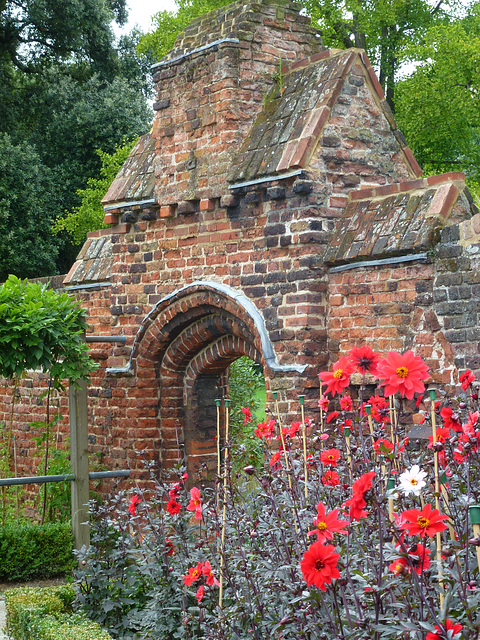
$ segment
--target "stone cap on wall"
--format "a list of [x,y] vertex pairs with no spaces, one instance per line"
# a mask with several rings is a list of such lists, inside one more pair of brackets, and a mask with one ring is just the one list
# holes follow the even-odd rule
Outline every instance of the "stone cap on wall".
[[235,160],[229,173],[231,188],[244,182],[254,181],[266,176],[280,176],[295,169],[306,169],[349,73],[354,65],[359,65],[368,81],[377,101],[398,141],[414,176],[420,176],[422,172],[398,127],[385,98],[384,92],[364,50],[352,49],[345,50],[326,50],[283,67],[275,85],[265,99],[264,107],[253,125],[245,142]]
[[[254,23],[264,23],[264,13],[272,13],[266,9],[272,7],[274,12],[270,20],[275,21],[275,14],[279,17],[277,12],[291,14],[291,22],[303,23],[304,27],[310,29],[312,39],[317,38],[319,34],[315,28],[309,27],[310,19],[300,14],[301,6],[289,0],[260,0],[247,2],[240,0],[227,6],[221,7],[200,16],[189,24],[178,36],[174,47],[161,61],[153,66],[154,70],[178,59],[193,51],[220,41],[233,38],[240,40],[250,40],[253,32],[252,27]],[[278,27],[279,23],[274,26]]]
[[351,192],[348,203],[324,255],[324,259],[327,264],[339,264],[370,259],[379,259],[429,251],[433,246],[437,238],[437,232],[448,221],[453,224],[472,216],[471,208],[462,201],[457,206],[457,202],[465,189],[465,177],[463,173],[454,172],[401,183],[363,189]]
[[94,232],[89,234],[75,262],[66,276],[63,282],[63,286],[69,286],[81,283],[86,283],[105,282],[109,280],[113,264],[112,243],[111,230],[103,230],[106,232]]
[[126,204],[146,202],[153,200],[155,183],[154,167],[155,153],[155,140],[151,133],[141,136],[112,183],[102,201],[105,209],[114,208],[119,208]]

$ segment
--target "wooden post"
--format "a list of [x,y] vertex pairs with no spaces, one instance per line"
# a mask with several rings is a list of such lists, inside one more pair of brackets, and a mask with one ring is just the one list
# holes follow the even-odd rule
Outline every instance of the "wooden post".
[[89,547],[90,541],[89,516],[89,480],[88,457],[88,424],[87,401],[87,384],[86,380],[80,380],[76,384],[70,383],[69,388],[69,408],[70,430],[71,464],[72,473],[76,476],[72,484],[72,521],[75,549],[80,550],[84,545]]

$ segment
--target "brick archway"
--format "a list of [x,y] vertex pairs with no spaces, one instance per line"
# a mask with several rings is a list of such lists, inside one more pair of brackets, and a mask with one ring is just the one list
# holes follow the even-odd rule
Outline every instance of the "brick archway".
[[215,398],[225,396],[228,388],[228,366],[239,357],[245,355],[265,367],[264,336],[255,316],[247,306],[224,292],[196,286],[180,290],[158,305],[144,321],[141,334],[135,342],[130,365],[138,380],[155,379],[155,390],[151,384],[152,404],[155,396],[161,445],[160,460],[163,468],[170,467],[184,459],[190,474],[214,471],[216,458],[216,413]]

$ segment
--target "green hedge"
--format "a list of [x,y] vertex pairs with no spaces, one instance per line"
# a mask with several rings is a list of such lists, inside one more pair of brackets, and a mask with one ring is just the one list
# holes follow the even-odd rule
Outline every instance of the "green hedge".
[[89,620],[83,615],[71,613],[71,607],[75,594],[71,586],[39,588],[25,587],[17,589],[12,589],[5,592],[5,601],[7,613],[7,632],[13,640],[111,640],[111,636],[96,623]]
[[73,540],[70,523],[48,523],[43,525],[36,524],[6,525],[0,528],[0,581],[26,581],[34,579],[41,579],[64,575],[72,570],[75,563],[72,552],[73,546]]

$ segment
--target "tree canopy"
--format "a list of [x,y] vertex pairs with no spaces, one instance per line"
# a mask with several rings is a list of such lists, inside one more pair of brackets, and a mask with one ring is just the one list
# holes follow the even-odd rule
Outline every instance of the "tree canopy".
[[75,258],[81,238],[74,240],[66,234],[55,235],[51,230],[55,222],[80,205],[80,192],[87,187],[88,180],[99,176],[101,161],[98,152],[113,153],[117,146],[148,131],[152,114],[147,102],[151,89],[148,58],[135,52],[139,34],[133,33],[116,40],[111,25],[113,19],[122,24],[127,17],[125,0],[25,0],[0,0],[0,149],[10,152],[8,166],[0,174],[0,280],[11,272],[22,278],[66,272]]

